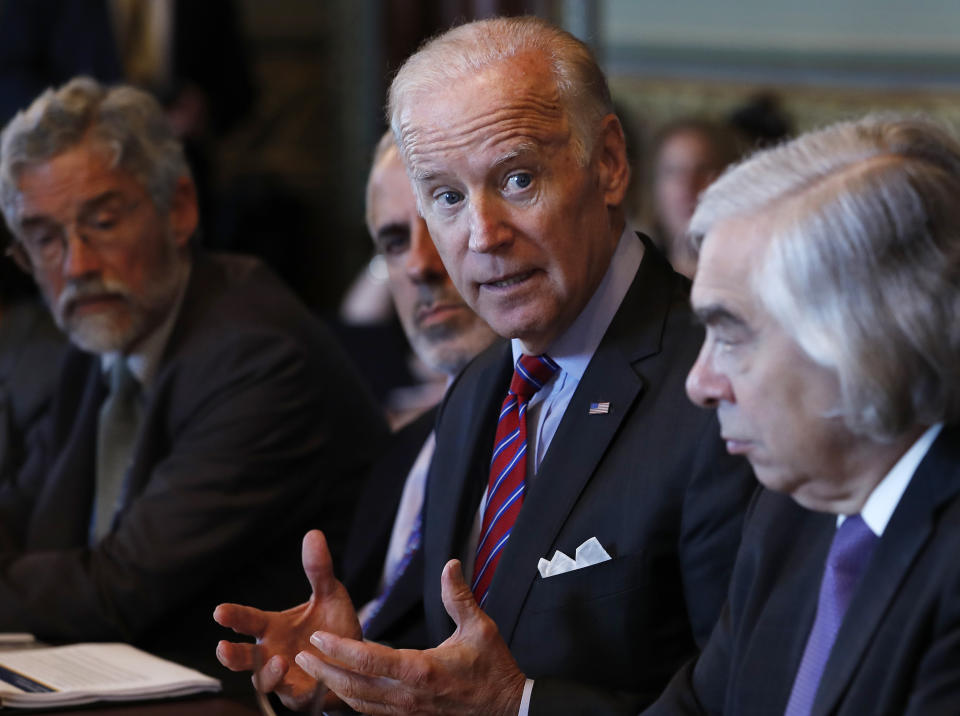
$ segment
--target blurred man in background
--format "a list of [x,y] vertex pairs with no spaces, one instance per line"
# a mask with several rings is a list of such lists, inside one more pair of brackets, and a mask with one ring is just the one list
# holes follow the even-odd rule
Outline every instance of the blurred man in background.
[[[358,504],[344,560],[343,581],[353,602],[364,637],[400,647],[420,647],[427,642],[423,612],[422,508],[427,472],[436,444],[434,429],[437,411],[433,408],[394,434],[383,455],[372,468]],[[433,370],[448,375],[448,382],[498,337],[463,301],[447,274],[422,217],[391,132],[386,133],[375,151],[366,191],[367,225],[379,254],[385,258],[391,295],[403,328],[418,357]],[[269,649],[276,648],[271,639],[284,633],[295,620],[311,621],[320,605],[318,599],[277,615],[235,605],[222,605],[215,614],[218,621],[239,631],[254,634]],[[317,682],[279,651],[266,666],[273,681],[260,684],[270,690],[277,687],[290,702],[301,705],[311,699]],[[304,568],[315,590],[320,590],[326,565],[315,557],[321,550],[319,533],[310,533],[304,548]],[[223,664],[236,671],[253,669],[249,648],[221,641],[218,654]]]
[[15,479],[0,488],[0,631],[30,631],[49,641],[123,639],[205,667],[204,631],[212,607],[227,593],[271,600],[299,594],[295,564],[266,553],[275,546],[287,558],[307,524],[324,524],[332,550],[339,556],[362,474],[379,449],[386,426],[330,337],[269,271],[252,259],[210,255],[192,244],[199,217],[194,189],[182,151],[155,99],[130,87],[107,89],[83,77],[44,94],[9,123],[1,135],[0,204],[15,239],[9,251],[37,283],[54,318],[73,344],[64,362],[50,415],[31,433],[26,463]]

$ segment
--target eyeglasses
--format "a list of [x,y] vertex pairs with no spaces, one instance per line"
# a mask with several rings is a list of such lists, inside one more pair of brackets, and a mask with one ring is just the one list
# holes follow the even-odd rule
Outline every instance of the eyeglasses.
[[69,239],[71,235],[99,254],[106,252],[123,243],[129,235],[127,230],[131,216],[142,205],[142,200],[127,201],[116,195],[94,203],[81,209],[74,220],[67,222],[60,222],[47,218],[29,218],[21,223],[17,238],[5,251],[24,271],[31,272],[36,268],[53,269],[61,267],[67,252]]

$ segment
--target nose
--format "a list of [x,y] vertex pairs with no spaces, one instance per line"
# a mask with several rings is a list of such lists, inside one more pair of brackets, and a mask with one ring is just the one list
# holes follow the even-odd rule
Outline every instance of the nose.
[[100,268],[100,257],[96,250],[92,248],[87,240],[81,236],[78,230],[74,227],[65,233],[64,242],[64,254],[62,271],[65,277],[71,279],[89,275],[98,272]]
[[506,215],[500,202],[494,197],[489,197],[475,194],[472,198],[471,202],[469,250],[479,253],[491,253],[501,249],[513,241],[513,233],[506,220]]
[[686,391],[690,400],[701,407],[710,408],[716,408],[721,401],[734,402],[733,390],[727,377],[722,372],[717,370],[714,364],[714,357],[708,342],[704,342],[696,361],[688,374],[685,385]]
[[429,283],[441,280],[447,275],[444,266],[425,222],[422,218],[418,217],[412,223],[410,229],[410,242],[405,259],[405,269],[408,276],[414,283]]

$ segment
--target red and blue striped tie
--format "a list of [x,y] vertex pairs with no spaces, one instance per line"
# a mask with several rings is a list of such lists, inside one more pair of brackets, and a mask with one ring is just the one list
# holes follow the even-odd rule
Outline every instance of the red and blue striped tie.
[[502,552],[522,506],[525,490],[527,435],[525,417],[528,400],[548,382],[559,366],[545,354],[536,356],[521,355],[517,362],[508,393],[501,408],[496,433],[487,492],[487,497],[477,549],[472,590],[480,607],[484,607],[487,593]]

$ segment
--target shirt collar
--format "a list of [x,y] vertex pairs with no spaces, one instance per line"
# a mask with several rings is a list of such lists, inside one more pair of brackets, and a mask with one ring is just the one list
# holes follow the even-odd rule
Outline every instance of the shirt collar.
[[[633,281],[644,254],[644,245],[631,229],[625,226],[606,272],[590,300],[567,330],[552,345],[546,352],[559,366],[562,371],[579,382]],[[514,365],[523,352],[521,340],[514,338],[511,342]]]
[[[870,494],[861,510],[860,514],[866,524],[876,536],[881,537],[915,472],[944,425],[940,422],[927,429],[901,457]],[[846,516],[840,514],[837,524],[841,525]]]
[[[158,367],[182,306],[191,271],[191,263],[186,264],[173,306],[161,324],[140,343],[137,351],[130,354],[125,358],[130,371],[142,386],[149,387],[156,374]],[[120,353],[114,352],[101,356],[101,366],[104,373],[109,373],[115,361],[121,357]]]

